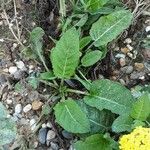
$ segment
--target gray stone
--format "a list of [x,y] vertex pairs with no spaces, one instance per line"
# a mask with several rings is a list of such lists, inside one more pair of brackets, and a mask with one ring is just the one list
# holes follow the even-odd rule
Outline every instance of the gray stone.
[[58,144],[57,144],[53,142],[50,143],[52,150],[59,150],[59,148]]
[[123,73],[130,74],[132,73],[134,68],[132,67],[134,66],[126,66],[122,68],[121,69],[121,70]]
[[1,74],[0,77],[0,85],[2,85],[7,81],[5,77],[5,75]]
[[138,72],[134,71],[130,76],[130,80],[131,79],[135,80],[140,78],[141,77],[145,75],[145,73],[143,72]]
[[49,130],[47,134],[47,139],[45,140],[50,141],[56,137],[56,133],[52,130]]
[[42,128],[39,130],[38,139],[41,144],[46,144],[46,139],[48,130],[46,129],[48,128]]
[[63,130],[62,133],[63,137],[65,137],[67,139],[72,139],[73,137],[73,135],[65,130]]

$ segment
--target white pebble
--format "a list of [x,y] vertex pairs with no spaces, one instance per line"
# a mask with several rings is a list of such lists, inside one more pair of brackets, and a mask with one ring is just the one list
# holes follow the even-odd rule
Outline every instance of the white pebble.
[[129,38],[127,38],[127,40],[126,38],[124,42],[128,44],[132,43],[132,40]]
[[3,21],[0,21],[0,26],[4,25],[3,24]]
[[52,130],[49,130],[47,134],[47,139],[46,137],[47,141],[50,141],[56,137],[56,133]]
[[16,63],[17,66],[20,70],[25,71],[26,69],[24,62],[20,61],[19,61],[17,62]]
[[4,42],[4,39],[0,39],[0,42]]
[[42,125],[42,128],[46,128],[47,126],[44,122]]
[[34,118],[30,120],[30,125],[32,132],[36,127],[36,120]]
[[132,46],[128,44],[127,47],[131,52],[133,49],[133,47]]
[[145,29],[146,32],[149,32],[150,30],[150,26],[147,26]]
[[52,128],[52,124],[49,122],[48,121],[46,125],[48,128]]
[[23,108],[23,112],[27,113],[28,112],[32,109],[32,105],[30,104],[28,104]]
[[13,75],[16,71],[17,73],[17,67],[16,66],[13,66],[9,67],[9,73]]
[[133,54],[131,53],[127,53],[127,55],[131,58],[133,58]]
[[118,54],[114,57],[119,58],[125,58],[125,55],[123,54]]
[[13,49],[14,49],[19,45],[17,43],[13,43]]
[[121,67],[125,66],[126,64],[125,58],[120,58],[119,61]]
[[144,80],[145,78],[145,76],[143,76],[139,77],[140,80]]
[[15,113],[17,114],[21,113],[22,109],[22,105],[21,104],[17,104],[15,107]]
[[8,99],[6,101],[8,105],[12,104],[12,100]]

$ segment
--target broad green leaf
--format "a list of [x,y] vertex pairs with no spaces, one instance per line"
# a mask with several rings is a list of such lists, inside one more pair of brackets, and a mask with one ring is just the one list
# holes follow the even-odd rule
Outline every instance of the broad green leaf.
[[52,80],[56,78],[53,73],[54,72],[50,71],[48,72],[40,73],[40,79],[45,80]]
[[14,121],[11,121],[13,120],[7,118],[7,114],[8,114],[6,109],[0,101],[0,146],[3,145],[7,144],[11,142],[12,142],[12,141],[16,136],[16,127]]
[[63,102],[58,103],[55,107],[54,109],[55,111],[56,120],[63,128],[69,132],[76,133],[86,133],[90,132],[90,125],[89,121],[87,117],[78,105],[74,100],[69,99]]
[[80,40],[80,50],[81,50],[91,42],[91,37],[89,36],[87,36],[85,37]]
[[81,2],[85,9],[91,11],[89,12],[94,12],[103,7],[109,0],[81,0]]
[[13,141],[14,138],[15,140],[16,134],[16,127],[14,121],[13,121],[9,119],[5,118],[6,119],[0,119],[0,145],[3,145],[8,144]]
[[122,115],[120,116],[113,122],[112,127],[112,131],[118,133],[126,131],[130,132],[131,130],[132,132],[132,125],[134,120],[128,115]]
[[51,57],[52,64],[54,73],[56,77],[61,78],[69,78],[73,75],[74,75],[76,67],[78,66],[80,56],[79,45],[79,35],[75,28],[73,28],[65,32],[57,43],[55,48],[52,50]]
[[35,27],[31,33],[31,38],[30,36],[31,40],[32,48],[34,51],[34,52],[38,57],[43,64],[46,70],[48,71],[48,68],[47,68],[43,54],[43,50],[42,49],[43,45],[42,41],[44,33],[45,34],[43,29],[39,27],[36,27],[36,29]]
[[131,117],[133,117],[133,118],[138,120],[145,121],[150,114],[150,94],[146,93],[140,97],[133,105],[133,107],[131,113]]
[[87,8],[93,12],[96,11],[104,6],[109,0],[89,0],[89,6],[88,7],[90,8]]
[[84,100],[86,104],[91,105],[89,106],[95,107],[100,110],[107,109],[113,112],[114,113],[122,115],[127,113],[130,112],[132,106],[133,98],[130,91],[119,83],[111,81],[106,79],[107,80],[98,80],[93,82],[91,86],[90,93],[90,95],[89,96],[85,96]]
[[96,135],[93,135],[89,137],[86,138],[85,141],[77,141],[74,145],[75,150],[112,150],[111,146],[110,145],[110,141],[104,138],[103,135],[99,134],[94,134]]
[[128,28],[132,21],[133,16],[132,13],[126,10],[121,10],[112,13],[106,16],[100,17],[100,19],[92,25],[92,27],[90,31],[90,35],[91,37],[94,41],[94,45],[97,47],[105,45],[109,42],[116,38],[117,36],[127,28]]
[[88,67],[93,65],[100,60],[102,56],[102,52],[98,50],[94,50],[96,51],[92,51],[85,54],[81,60],[81,62],[84,67]]
[[94,133],[103,133],[103,132],[108,130],[108,128],[109,130],[111,126],[114,119],[114,114],[113,114],[109,111],[106,110],[100,111],[97,109],[87,105],[81,100],[77,101],[77,102],[79,106],[80,106],[82,110],[86,115],[88,118],[90,122],[91,131],[89,132]]

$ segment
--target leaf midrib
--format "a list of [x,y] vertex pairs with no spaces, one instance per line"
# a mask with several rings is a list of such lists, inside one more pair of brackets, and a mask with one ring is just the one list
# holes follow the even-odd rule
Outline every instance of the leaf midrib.
[[139,119],[144,105],[144,101],[143,100],[142,105],[139,106],[141,106],[140,109],[139,113],[137,113],[137,119]]
[[102,34],[101,35],[101,36],[97,38],[94,42],[95,43],[104,35],[109,31],[123,20],[126,16],[126,14],[124,17],[119,20],[119,21],[109,28]]
[[102,97],[94,95],[93,97],[97,98],[101,100],[109,102],[114,104],[125,108],[126,110],[126,106],[125,106],[114,101],[112,101],[109,99]]
[[103,124],[98,123],[91,119],[89,119],[91,122],[97,125],[106,129],[107,129],[107,127],[102,125]]
[[88,130],[90,130],[85,126],[80,123],[80,122],[75,119],[69,110],[70,109],[66,106],[68,105],[65,105],[66,110],[74,121],[75,122]]

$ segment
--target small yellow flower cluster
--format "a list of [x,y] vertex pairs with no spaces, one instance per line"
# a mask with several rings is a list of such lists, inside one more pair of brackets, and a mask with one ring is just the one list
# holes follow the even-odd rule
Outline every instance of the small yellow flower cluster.
[[120,150],[150,150],[150,128],[144,128],[140,126],[133,130],[134,131],[127,135],[124,135],[121,137],[119,142],[120,146],[119,145]]

